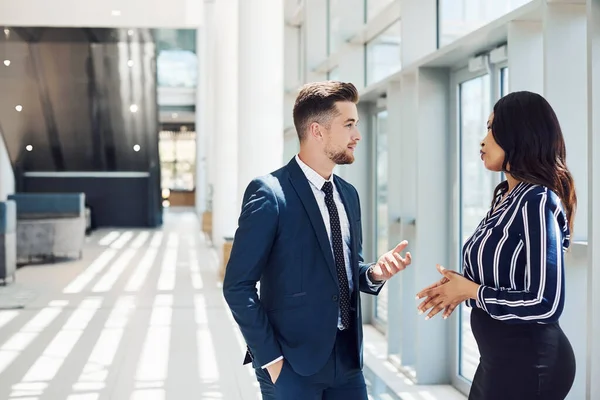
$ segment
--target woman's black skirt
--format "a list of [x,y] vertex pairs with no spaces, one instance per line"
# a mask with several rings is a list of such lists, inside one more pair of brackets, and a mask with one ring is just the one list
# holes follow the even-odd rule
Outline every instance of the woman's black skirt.
[[483,310],[474,308],[471,313],[471,328],[478,345],[480,354],[480,363],[476,371],[468,400],[564,400],[571,388],[574,380],[576,367],[574,354],[570,343],[558,323],[547,324],[531,323],[513,324],[493,319]]

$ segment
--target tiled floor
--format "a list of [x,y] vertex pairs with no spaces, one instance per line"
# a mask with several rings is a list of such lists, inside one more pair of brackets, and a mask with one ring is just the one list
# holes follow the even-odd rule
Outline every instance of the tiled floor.
[[[16,286],[0,290],[0,309],[0,400],[21,400],[255,400],[260,398],[252,369],[241,365],[245,346],[224,301],[218,282],[216,253],[207,246],[193,210],[166,212],[164,228],[157,230],[100,230],[89,237],[82,260],[47,265],[27,266],[18,270]],[[451,399],[445,395],[437,398],[428,390],[423,397],[404,384],[394,390],[402,395],[398,397],[371,371],[373,366],[384,365],[372,353],[364,356],[371,366],[366,366],[365,373],[373,400]],[[367,328],[368,349],[384,352],[385,339]],[[26,304],[24,309],[10,309],[13,302],[7,296],[20,296],[18,303]],[[399,381],[398,376],[390,376],[390,382]]]
[[18,270],[17,284],[36,294],[23,310],[0,310],[0,400],[92,400],[217,399],[238,400],[257,399],[257,390],[251,369],[241,366],[245,348],[226,308],[216,278],[216,261],[214,254],[203,242],[195,215],[191,212],[168,213],[162,230],[100,230],[90,237],[82,260],[51,265],[28,266]]

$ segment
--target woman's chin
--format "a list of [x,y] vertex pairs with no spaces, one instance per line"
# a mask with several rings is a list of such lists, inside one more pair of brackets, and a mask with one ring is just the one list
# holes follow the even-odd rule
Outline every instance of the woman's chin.
[[500,172],[501,170],[501,166],[496,165],[488,163],[485,159],[483,163],[486,169],[493,172]]

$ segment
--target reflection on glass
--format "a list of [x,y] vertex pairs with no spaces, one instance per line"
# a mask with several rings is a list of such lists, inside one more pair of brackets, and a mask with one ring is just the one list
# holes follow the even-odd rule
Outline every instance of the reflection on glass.
[[[460,163],[461,211],[460,215],[461,249],[462,255],[462,245],[472,234],[489,209],[493,194],[493,190],[498,183],[499,175],[486,170],[482,163],[479,152],[481,140],[485,137],[488,117],[491,111],[490,102],[490,78],[488,74],[465,82],[460,85]],[[478,349],[470,328],[470,309],[465,307],[463,302],[460,312],[460,374],[468,380],[472,380],[479,361]]]
[[161,166],[161,189],[192,191],[195,187],[196,147],[196,133],[183,131],[182,132],[162,131],[159,135],[159,154]]
[[366,0],[366,17],[365,21],[371,20],[376,16],[387,6],[397,0]]
[[[388,136],[387,122],[388,112],[386,110],[378,113],[376,117],[376,186],[376,224],[377,258],[388,250],[388,193],[387,189],[388,181],[388,155],[387,134]],[[388,293],[387,289],[388,285],[384,285],[384,287],[376,298],[376,308],[375,317],[381,323],[386,324],[388,317]]]
[[450,43],[461,37],[502,16],[531,1],[529,0],[438,0],[438,6],[439,24],[438,31],[440,47]]
[[153,31],[156,42],[157,60],[157,78],[159,87],[179,87],[192,88],[196,87],[197,81],[197,73],[198,69],[196,51],[196,31],[188,29],[158,29]]
[[157,65],[158,87],[178,87],[191,88],[196,87],[197,79],[197,58],[195,54],[189,51],[175,50],[165,50],[160,53],[157,58]]
[[366,84],[368,85],[378,81],[400,70],[401,66],[401,54],[400,50],[401,38],[401,29],[400,20],[398,20],[379,35],[366,44]]

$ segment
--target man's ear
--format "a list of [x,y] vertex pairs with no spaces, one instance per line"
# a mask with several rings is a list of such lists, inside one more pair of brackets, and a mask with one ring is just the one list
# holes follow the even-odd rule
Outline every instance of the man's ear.
[[320,124],[316,122],[312,122],[309,127],[309,134],[313,137],[318,140],[322,140],[323,138],[323,128]]

